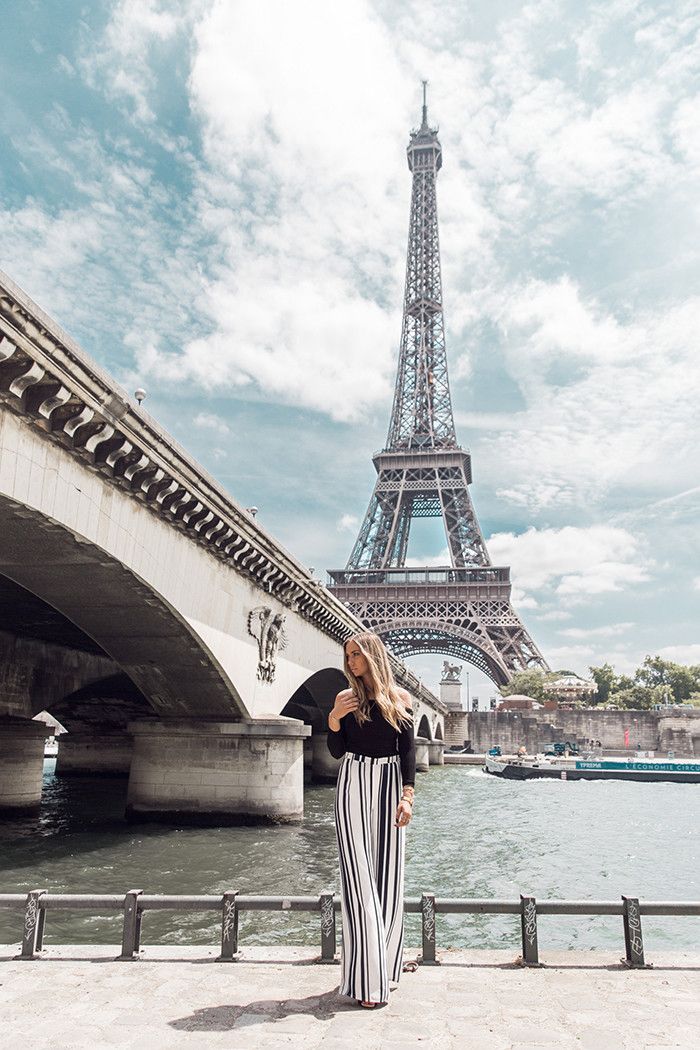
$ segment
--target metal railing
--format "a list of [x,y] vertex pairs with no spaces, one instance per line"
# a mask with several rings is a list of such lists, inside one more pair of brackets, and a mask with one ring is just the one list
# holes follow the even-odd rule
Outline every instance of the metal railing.
[[[59,894],[37,889],[25,894],[0,894],[0,909],[21,910],[24,916],[21,959],[41,958],[47,911],[87,911],[96,916],[118,911],[123,914],[121,960],[131,960],[140,957],[142,917],[146,911],[218,912],[221,917],[221,950],[217,961],[228,962],[240,959],[238,926],[240,913],[258,911],[286,911],[320,913],[321,962],[334,962],[337,944],[336,917],[341,903],[330,891],[315,897],[248,896],[232,890],[218,895],[149,895],[140,890],[131,890],[123,895],[99,894]],[[511,914],[520,916],[522,950],[521,963],[527,966],[539,966],[538,915],[621,915],[623,924],[625,956],[621,961],[630,967],[645,967],[641,916],[700,916],[700,901],[641,901],[637,898],[624,896],[619,901],[543,900],[521,894],[519,900],[437,898],[434,894],[425,893],[419,898],[404,898],[404,913],[421,915],[422,947],[421,963],[437,964],[436,916],[440,914]]]
[[355,585],[365,586],[370,585],[423,584],[461,584],[465,583],[510,584],[509,567],[481,566],[458,568],[445,567],[409,568],[403,567],[379,569],[362,568],[358,569],[328,570],[327,575],[329,587]]

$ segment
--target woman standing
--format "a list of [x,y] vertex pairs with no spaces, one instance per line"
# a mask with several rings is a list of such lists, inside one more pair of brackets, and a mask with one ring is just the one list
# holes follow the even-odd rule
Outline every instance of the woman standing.
[[415,776],[415,748],[410,695],[395,684],[386,649],[379,636],[365,631],[351,638],[345,645],[345,672],[351,687],[339,693],[328,719],[328,747],[334,758],[342,758],[336,790],[335,815],[340,864],[343,937],[340,993],[354,998],[367,1009],[389,1000],[389,982],[398,982],[402,967],[403,927],[404,832],[412,817]]

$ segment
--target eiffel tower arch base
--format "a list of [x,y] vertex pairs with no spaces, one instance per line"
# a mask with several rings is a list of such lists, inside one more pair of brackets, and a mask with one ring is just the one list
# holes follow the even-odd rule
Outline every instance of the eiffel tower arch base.
[[530,668],[546,669],[547,665],[510,601],[511,586],[508,567],[481,566],[477,568],[418,568],[377,570],[333,570],[329,572],[331,590],[369,629],[375,631],[395,654],[402,658],[424,653],[441,654],[468,662],[480,670],[499,687],[507,684],[516,672]]
[[425,653],[440,654],[470,663],[480,670],[498,686],[504,686],[510,679],[511,675],[499,655],[492,646],[485,648],[482,641],[469,632],[457,626],[445,625],[437,626],[433,623],[415,621],[411,623],[392,622],[375,624],[370,627],[398,657],[403,658]]

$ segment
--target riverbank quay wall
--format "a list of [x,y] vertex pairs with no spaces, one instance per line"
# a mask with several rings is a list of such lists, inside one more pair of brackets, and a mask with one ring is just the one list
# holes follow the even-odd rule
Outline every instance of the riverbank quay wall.
[[[134,816],[196,820],[299,819],[303,809],[303,740],[321,726],[339,688],[344,687],[342,643],[363,625],[244,509],[8,278],[0,276],[0,578],[12,599],[2,603],[6,693],[0,696],[0,717],[25,718],[63,705],[59,719],[69,731],[62,744],[73,772],[90,772],[90,758],[113,743],[123,762],[125,737],[132,741],[127,808]],[[47,696],[52,678],[27,661],[26,634],[41,642],[49,620],[53,642],[78,652],[70,689],[83,705],[65,704],[64,676],[56,675],[54,696]],[[412,694],[416,717],[442,721],[445,707],[398,660],[393,662],[398,681]],[[6,751],[15,739],[19,757],[33,747],[15,726],[6,736]],[[119,674],[133,689],[126,699],[113,684]],[[18,609],[27,614],[17,631],[12,616]]]
[[[597,710],[598,708],[568,710],[450,712],[446,717],[446,745],[462,745],[467,739],[476,753],[483,753],[496,744],[505,752],[514,753],[522,745],[533,755],[555,741],[587,742],[592,739],[600,742],[604,750],[640,749],[664,752],[674,750],[677,757],[700,757],[700,711]],[[625,744],[625,732],[629,732],[629,745]]]

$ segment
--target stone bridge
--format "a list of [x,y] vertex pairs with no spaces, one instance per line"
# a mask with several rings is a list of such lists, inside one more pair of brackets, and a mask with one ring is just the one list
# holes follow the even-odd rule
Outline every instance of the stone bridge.
[[[160,819],[176,815],[178,820],[298,819],[302,815],[304,752],[320,778],[334,773],[323,740],[325,717],[339,688],[343,687],[342,644],[362,624],[239,505],[143,410],[7,277],[0,274],[0,767],[0,809],[19,810],[35,807],[39,796],[43,729],[29,719],[46,709],[70,730],[61,745],[58,773],[129,772],[128,814]],[[416,723],[422,736],[435,741],[443,739],[445,707],[397,660],[396,679],[413,694]]]

